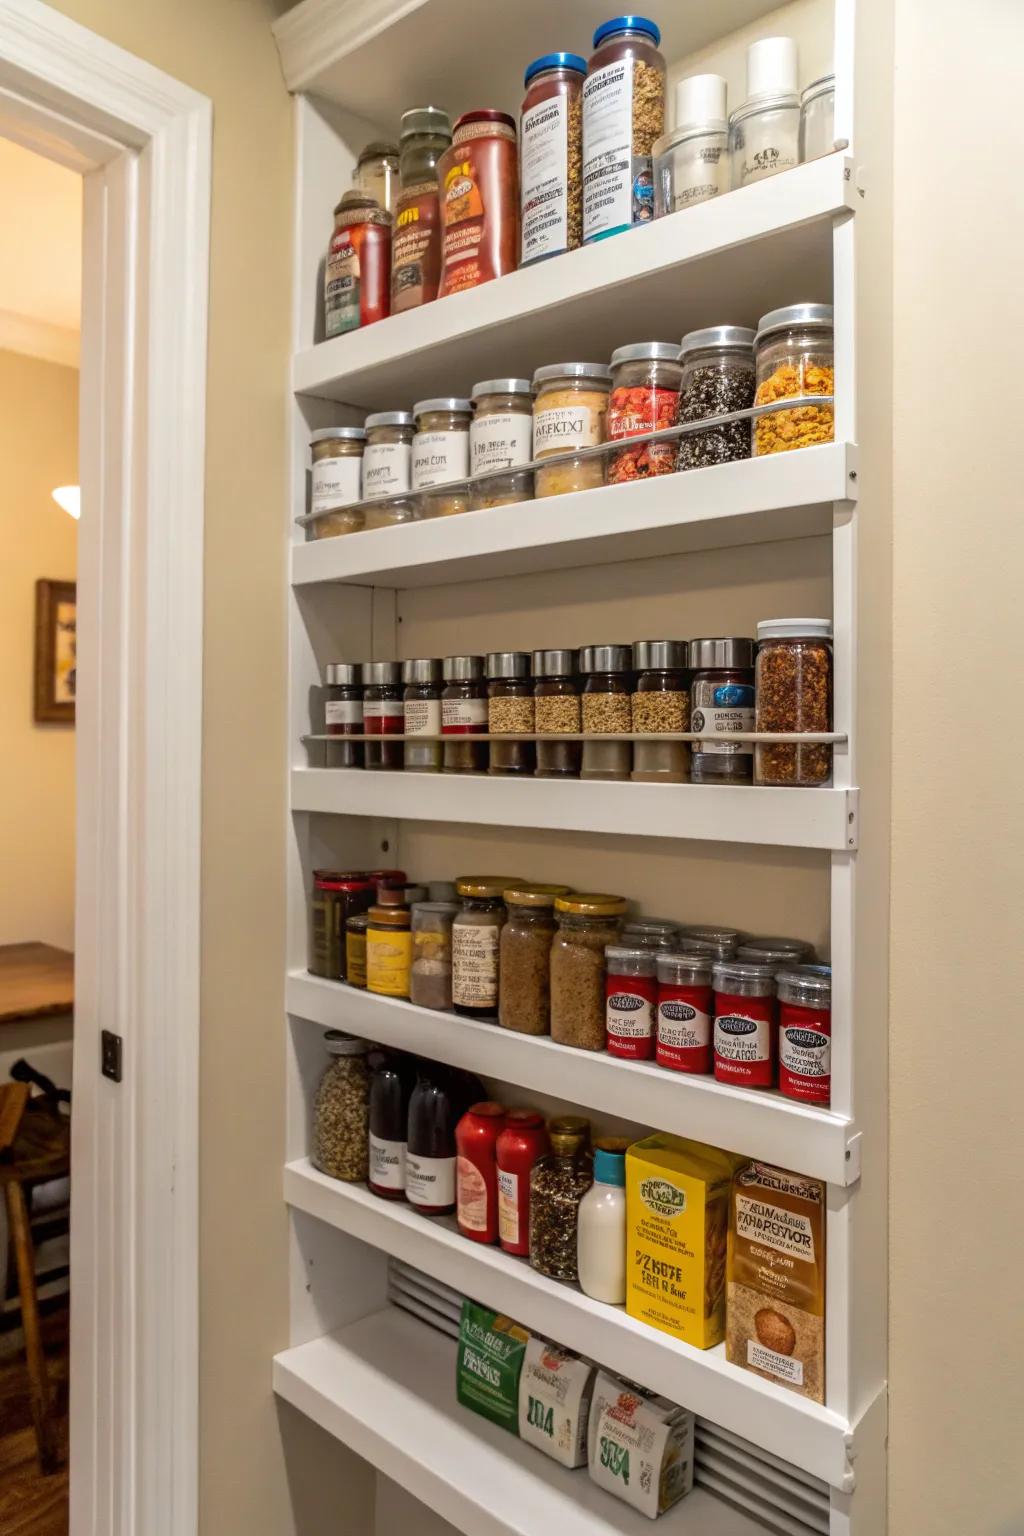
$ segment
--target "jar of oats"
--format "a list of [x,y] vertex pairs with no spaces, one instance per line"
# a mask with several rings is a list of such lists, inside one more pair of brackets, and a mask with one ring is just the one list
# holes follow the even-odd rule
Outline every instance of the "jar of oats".
[[550,976],[551,998],[551,1037],[559,1043],[593,1051],[603,1051],[606,1041],[604,948],[618,941],[626,900],[618,896],[601,894],[574,894],[556,898],[555,907],[558,928],[552,943]]
[[586,244],[654,219],[653,146],[665,131],[666,64],[659,50],[660,32],[655,23],[638,15],[626,15],[613,18],[596,29],[583,94],[583,237]]
[[579,743],[582,721],[579,685],[577,677],[577,651],[569,649],[535,650],[533,654],[535,728],[537,733],[568,737],[566,741],[538,741],[536,775],[548,778],[575,778],[579,776],[581,761],[581,747]]
[[[690,730],[690,695],[687,680],[689,642],[679,640],[637,641],[633,647],[633,666],[637,675],[631,702],[632,732],[653,736],[684,733]],[[690,777],[690,749],[686,742],[633,742],[632,780],[640,782],[683,783]]]
[[[755,343],[756,392],[754,406],[802,396],[833,395],[834,387],[833,307],[826,304],[795,304],[769,312],[760,318]],[[753,420],[753,449],[754,457],[833,441],[834,433],[834,412],[832,403],[805,406],[771,412]]]
[[320,1081],[314,1103],[312,1161],[314,1166],[330,1177],[349,1182],[365,1181],[368,1175],[368,1103],[369,1099],[368,1042],[339,1031],[327,1031],[323,1042],[331,1060]]
[[[630,685],[629,675],[632,662],[632,648],[627,645],[596,645],[582,648],[580,655],[580,671],[584,678],[582,698],[582,723],[585,736],[629,734],[631,730]],[[618,740],[606,741],[584,739],[581,772],[582,780],[624,781],[629,779],[632,757],[631,742]]]
[[[535,460],[540,461],[553,456],[572,454],[574,450],[596,447],[605,441],[611,370],[605,364],[577,362],[547,365],[534,372],[533,447]],[[582,458],[570,457],[535,470],[535,496],[539,498],[579,491],[602,485],[606,479],[603,455]]]
[[[531,676],[531,658],[528,652],[488,652],[486,665],[488,704],[487,729],[490,734],[529,734],[535,730],[534,686]],[[488,772],[493,775],[528,775],[534,772],[536,760],[535,747],[532,741],[499,741],[491,740]]]
[[[758,650],[755,671],[755,730],[769,732],[829,732],[832,728],[832,625],[830,620],[797,618],[761,621],[758,625]],[[756,743],[754,758],[754,783],[761,785],[817,786],[828,783],[832,770],[832,746],[827,744]]]

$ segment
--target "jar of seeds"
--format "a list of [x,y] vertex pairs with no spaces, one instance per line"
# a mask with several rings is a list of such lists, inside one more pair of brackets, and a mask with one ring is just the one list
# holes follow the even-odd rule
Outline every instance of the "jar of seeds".
[[410,1002],[421,1006],[442,1011],[450,1010],[452,1006],[452,926],[458,907],[457,903],[448,901],[416,902],[411,909],[412,959],[410,974]]
[[[682,376],[676,424],[681,425],[752,408],[755,394],[754,331],[744,327],[722,325],[691,332],[683,337],[681,347]],[[751,454],[751,432],[749,418],[704,431],[685,434],[679,438],[676,467],[680,472],[750,458]]]
[[[755,688],[756,730],[768,732],[829,732],[832,727],[832,624],[828,619],[773,619],[759,622]],[[832,746],[827,744],[756,743],[753,775],[756,784],[814,786],[828,783],[832,772]]]
[[589,739],[593,735],[628,734],[631,730],[630,685],[629,673],[632,662],[631,646],[626,645],[598,645],[581,648],[580,671],[584,678],[582,698],[582,723],[585,736],[580,777],[585,780],[624,781],[629,780],[632,758],[631,742],[627,741],[600,741]]
[[[686,641],[661,640],[636,642],[633,647],[633,666],[637,675],[631,704],[632,732],[653,736],[684,733],[690,730],[690,696],[687,681],[689,647]],[[633,742],[632,780],[639,782],[681,783],[689,779],[690,749],[686,742]]]
[[556,929],[554,906],[558,891],[515,887],[503,892],[508,918],[501,932],[499,1022],[504,1028],[532,1035],[546,1035],[550,1026],[550,950]]
[[752,775],[753,743],[733,740],[736,734],[751,733],[754,727],[754,641],[745,637],[718,637],[691,641],[690,662],[693,670],[691,728],[700,738],[692,743],[691,774],[694,783],[750,783]]
[[604,949],[617,941],[626,907],[626,899],[612,895],[580,894],[556,897],[555,906],[558,928],[552,944],[550,977],[551,993],[551,1036],[559,1043],[593,1051],[603,1051],[606,1042],[604,976]]
[[581,1117],[563,1116],[551,1120],[549,1127],[551,1151],[534,1165],[530,1177],[529,1226],[530,1235],[529,1254],[531,1267],[552,1278],[572,1282],[578,1279],[577,1244],[579,1204],[593,1183],[593,1163],[589,1145],[589,1122]]
[[[532,733],[535,729],[534,685],[531,676],[531,658],[528,652],[490,652],[486,659],[488,706],[487,729],[491,735],[500,734]],[[537,760],[533,741],[492,741],[489,745],[489,774],[499,776],[531,775]]]
[[368,1043],[340,1031],[328,1031],[324,1036],[324,1043],[331,1060],[322,1077],[314,1100],[312,1163],[322,1172],[331,1177],[348,1182],[366,1181],[368,1174],[368,1122],[369,1076],[367,1057]]
[[582,727],[582,718],[577,670],[577,651],[569,649],[534,650],[533,661],[536,732],[543,734],[561,735],[570,738],[565,741],[538,741],[536,776],[548,778],[574,778],[579,776],[581,761],[581,748],[578,740]]

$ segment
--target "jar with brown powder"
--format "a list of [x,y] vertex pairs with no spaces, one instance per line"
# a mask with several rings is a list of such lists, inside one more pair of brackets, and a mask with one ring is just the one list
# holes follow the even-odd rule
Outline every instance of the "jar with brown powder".
[[605,1049],[606,1033],[604,974],[604,949],[617,941],[626,907],[625,899],[614,895],[580,894],[556,898],[555,907],[559,927],[552,943],[550,976],[552,1040],[592,1052]]

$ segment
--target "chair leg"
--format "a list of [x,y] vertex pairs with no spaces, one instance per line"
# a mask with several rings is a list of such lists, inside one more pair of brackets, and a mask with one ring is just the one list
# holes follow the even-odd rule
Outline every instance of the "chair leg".
[[35,1427],[40,1467],[45,1476],[57,1470],[58,1462],[51,1409],[52,1399],[41,1335],[35,1274],[34,1251],[24,1190],[19,1180],[11,1179],[4,1183],[10,1237],[16,1260],[33,1418]]

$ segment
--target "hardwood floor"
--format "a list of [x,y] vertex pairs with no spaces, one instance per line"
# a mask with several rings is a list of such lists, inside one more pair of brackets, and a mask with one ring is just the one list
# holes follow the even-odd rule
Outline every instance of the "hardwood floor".
[[44,1319],[43,1333],[50,1379],[56,1385],[60,1436],[61,1471],[45,1479],[39,1473],[29,1405],[27,1374],[19,1334],[0,1335],[0,1533],[4,1536],[67,1536],[68,1522],[67,1430],[68,1316],[66,1306]]

